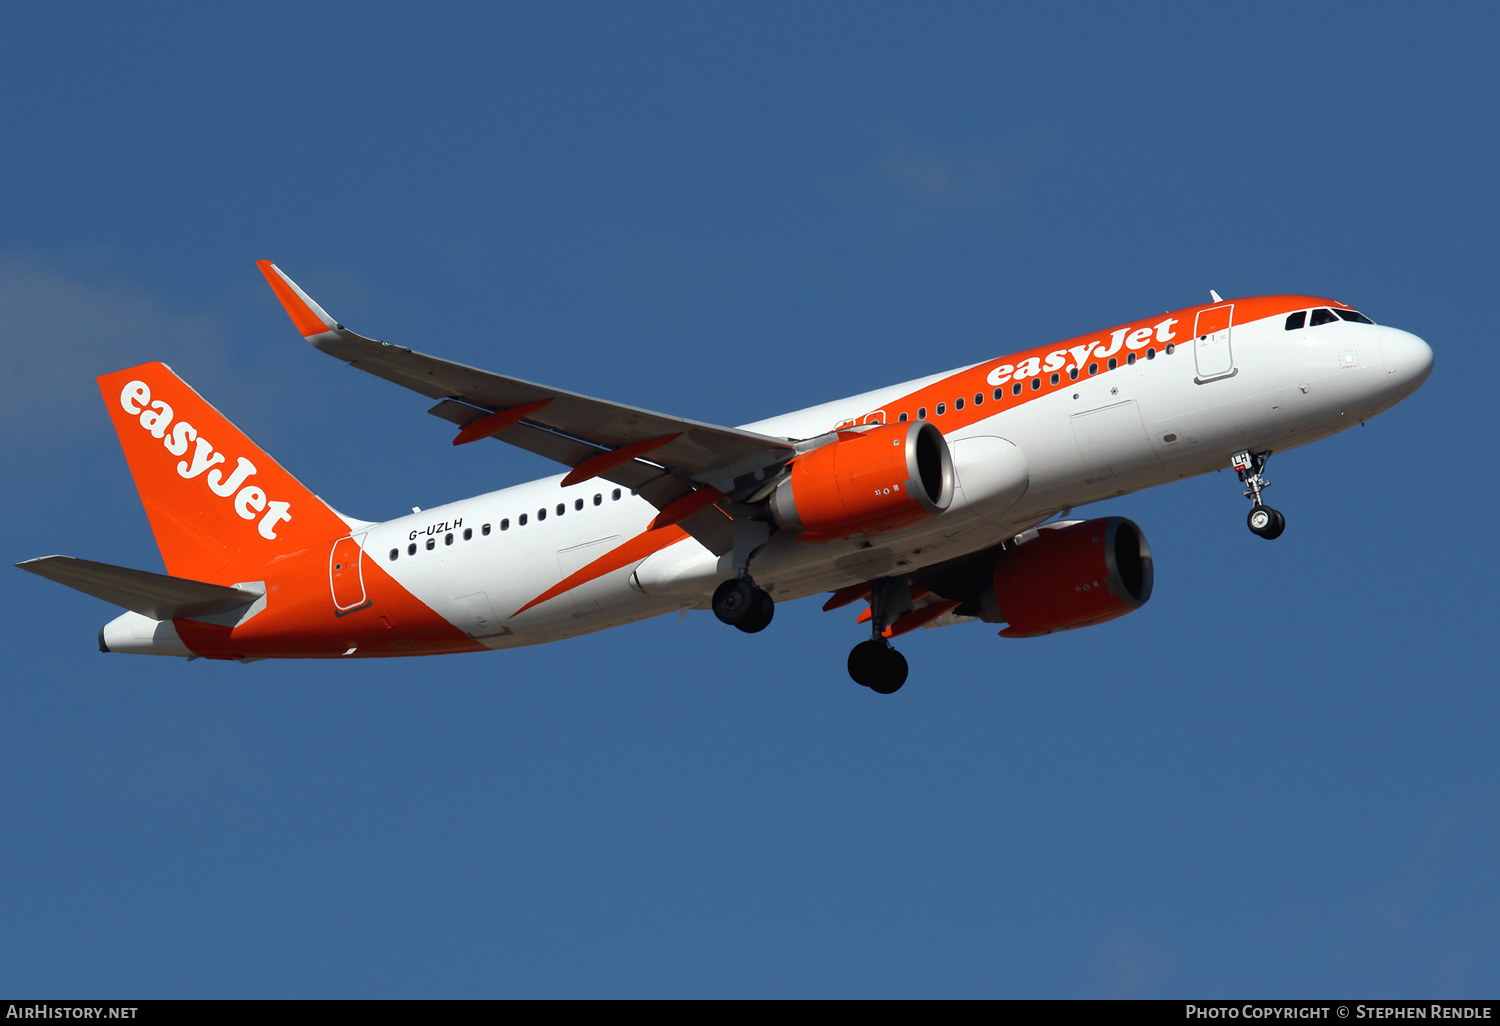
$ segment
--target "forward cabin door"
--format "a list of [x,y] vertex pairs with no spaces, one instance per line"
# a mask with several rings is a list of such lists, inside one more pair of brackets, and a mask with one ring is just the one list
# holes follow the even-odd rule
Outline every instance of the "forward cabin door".
[[362,574],[363,541],[366,535],[362,534],[357,536],[347,536],[335,542],[330,555],[329,571],[331,591],[336,614],[341,616],[369,605]]
[[1233,307],[1231,303],[1203,309],[1197,314],[1194,332],[1194,347],[1197,375],[1195,380],[1200,383],[1231,376],[1236,372],[1231,345]]

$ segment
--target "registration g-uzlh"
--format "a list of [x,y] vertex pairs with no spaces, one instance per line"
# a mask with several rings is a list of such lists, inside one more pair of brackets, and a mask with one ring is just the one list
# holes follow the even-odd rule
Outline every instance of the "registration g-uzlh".
[[133,380],[125,385],[120,394],[120,406],[130,415],[139,417],[141,427],[163,443],[164,448],[174,456],[186,456],[190,443],[196,443],[191,457],[177,462],[177,474],[186,479],[193,479],[207,472],[205,480],[210,490],[219,497],[230,498],[236,514],[244,520],[254,520],[259,514],[258,534],[268,540],[276,540],[275,524],[291,520],[290,503],[268,499],[264,489],[246,482],[258,472],[253,462],[242,456],[238,458],[235,468],[226,479],[217,465],[226,462],[226,457],[215,450],[211,442],[198,434],[193,425],[185,421],[173,422],[174,412],[171,405],[161,400],[152,401],[150,387],[142,380]]
[[[1123,348],[1133,351],[1143,348],[1152,341],[1165,344],[1178,337],[1171,327],[1180,321],[1169,317],[1153,326],[1137,328],[1122,327],[1112,332],[1108,343],[1098,340],[1068,349],[1052,351],[1044,357],[1031,357],[1014,364],[1000,364],[989,373],[987,380],[992,387],[999,387],[1014,378],[1018,380],[1065,369],[1081,370],[1090,359],[1104,360],[1116,354]],[[1070,355],[1074,358],[1072,364],[1067,363]]]

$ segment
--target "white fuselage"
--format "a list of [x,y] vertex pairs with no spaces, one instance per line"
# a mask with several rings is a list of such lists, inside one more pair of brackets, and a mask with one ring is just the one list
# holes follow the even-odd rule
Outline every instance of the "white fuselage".
[[[983,549],[1030,528],[1059,511],[1226,467],[1235,451],[1289,450],[1361,422],[1399,402],[1425,379],[1432,355],[1421,339],[1394,328],[1343,321],[1290,331],[1279,316],[1233,326],[1232,371],[1202,381],[1190,337],[1172,353],[1161,351],[988,416],[949,431],[935,407],[925,413],[943,431],[953,453],[959,488],[949,509],[914,528],[863,539],[809,545],[779,531],[753,557],[750,568],[757,583],[779,602],[925,566]],[[683,608],[706,608],[715,585],[733,575],[729,554],[717,557],[690,537],[514,615],[515,611],[608,551],[643,532],[657,512],[647,501],[602,479],[562,488],[561,474],[426,510],[355,532],[366,554],[432,609],[488,647],[501,648],[560,640]],[[815,437],[879,410],[887,422],[918,411],[901,409],[903,397],[960,374],[968,380],[987,363],[900,384],[746,425],[755,432],[792,439]]]

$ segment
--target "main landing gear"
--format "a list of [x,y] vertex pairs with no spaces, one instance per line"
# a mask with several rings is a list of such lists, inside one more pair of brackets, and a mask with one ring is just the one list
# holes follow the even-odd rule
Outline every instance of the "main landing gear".
[[850,653],[847,664],[849,675],[855,682],[880,694],[891,694],[900,689],[907,679],[909,669],[907,661],[903,655],[892,647],[884,637],[876,637],[856,645]]
[[884,634],[886,627],[911,606],[910,587],[905,578],[879,578],[871,582],[870,599],[872,638],[855,646],[848,657],[847,666],[850,677],[857,683],[881,694],[892,694],[901,688],[907,679],[909,668],[906,658],[891,646]]
[[756,633],[765,629],[772,621],[774,614],[774,602],[768,593],[755,585],[748,575],[743,575],[737,579],[723,582],[715,591],[712,601],[712,610],[721,622],[735,627],[744,633]]
[[1261,476],[1271,452],[1254,453],[1243,451],[1232,456],[1231,465],[1242,483],[1246,485],[1245,496],[1252,500],[1252,508],[1247,518],[1247,523],[1251,532],[1262,538],[1269,540],[1279,537],[1285,529],[1286,521],[1282,513],[1262,503],[1261,491],[1271,484]]

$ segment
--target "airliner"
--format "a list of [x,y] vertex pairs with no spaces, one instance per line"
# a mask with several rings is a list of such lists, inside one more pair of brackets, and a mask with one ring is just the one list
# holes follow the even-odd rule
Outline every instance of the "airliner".
[[1027,638],[1103,623],[1141,607],[1153,592],[1153,558],[1141,528],[1122,516],[1069,520],[1071,509],[1230,466],[1249,501],[1248,530],[1267,541],[1283,534],[1286,518],[1263,501],[1267,458],[1362,423],[1411,395],[1430,375],[1434,355],[1425,341],[1330,299],[1290,294],[1212,301],[737,427],[690,421],[470,367],[357,334],[338,323],[271,261],[257,264],[301,335],[321,352],[424,397],[430,413],[455,427],[454,446],[491,438],[552,459],[567,472],[377,523],[335,512],[161,362],[134,366],[97,379],[165,565],[166,575],[53,554],[16,565],[125,609],[98,632],[100,651],[228,660],[385,657],[488,651],[557,641],[681,610],[709,608],[727,627],[754,634],[771,626],[776,604],[826,592],[825,611],[864,602],[847,668],[854,682],[886,695],[905,683],[909,665],[891,641],[913,630],[979,622],[1002,625],[1001,638]]

